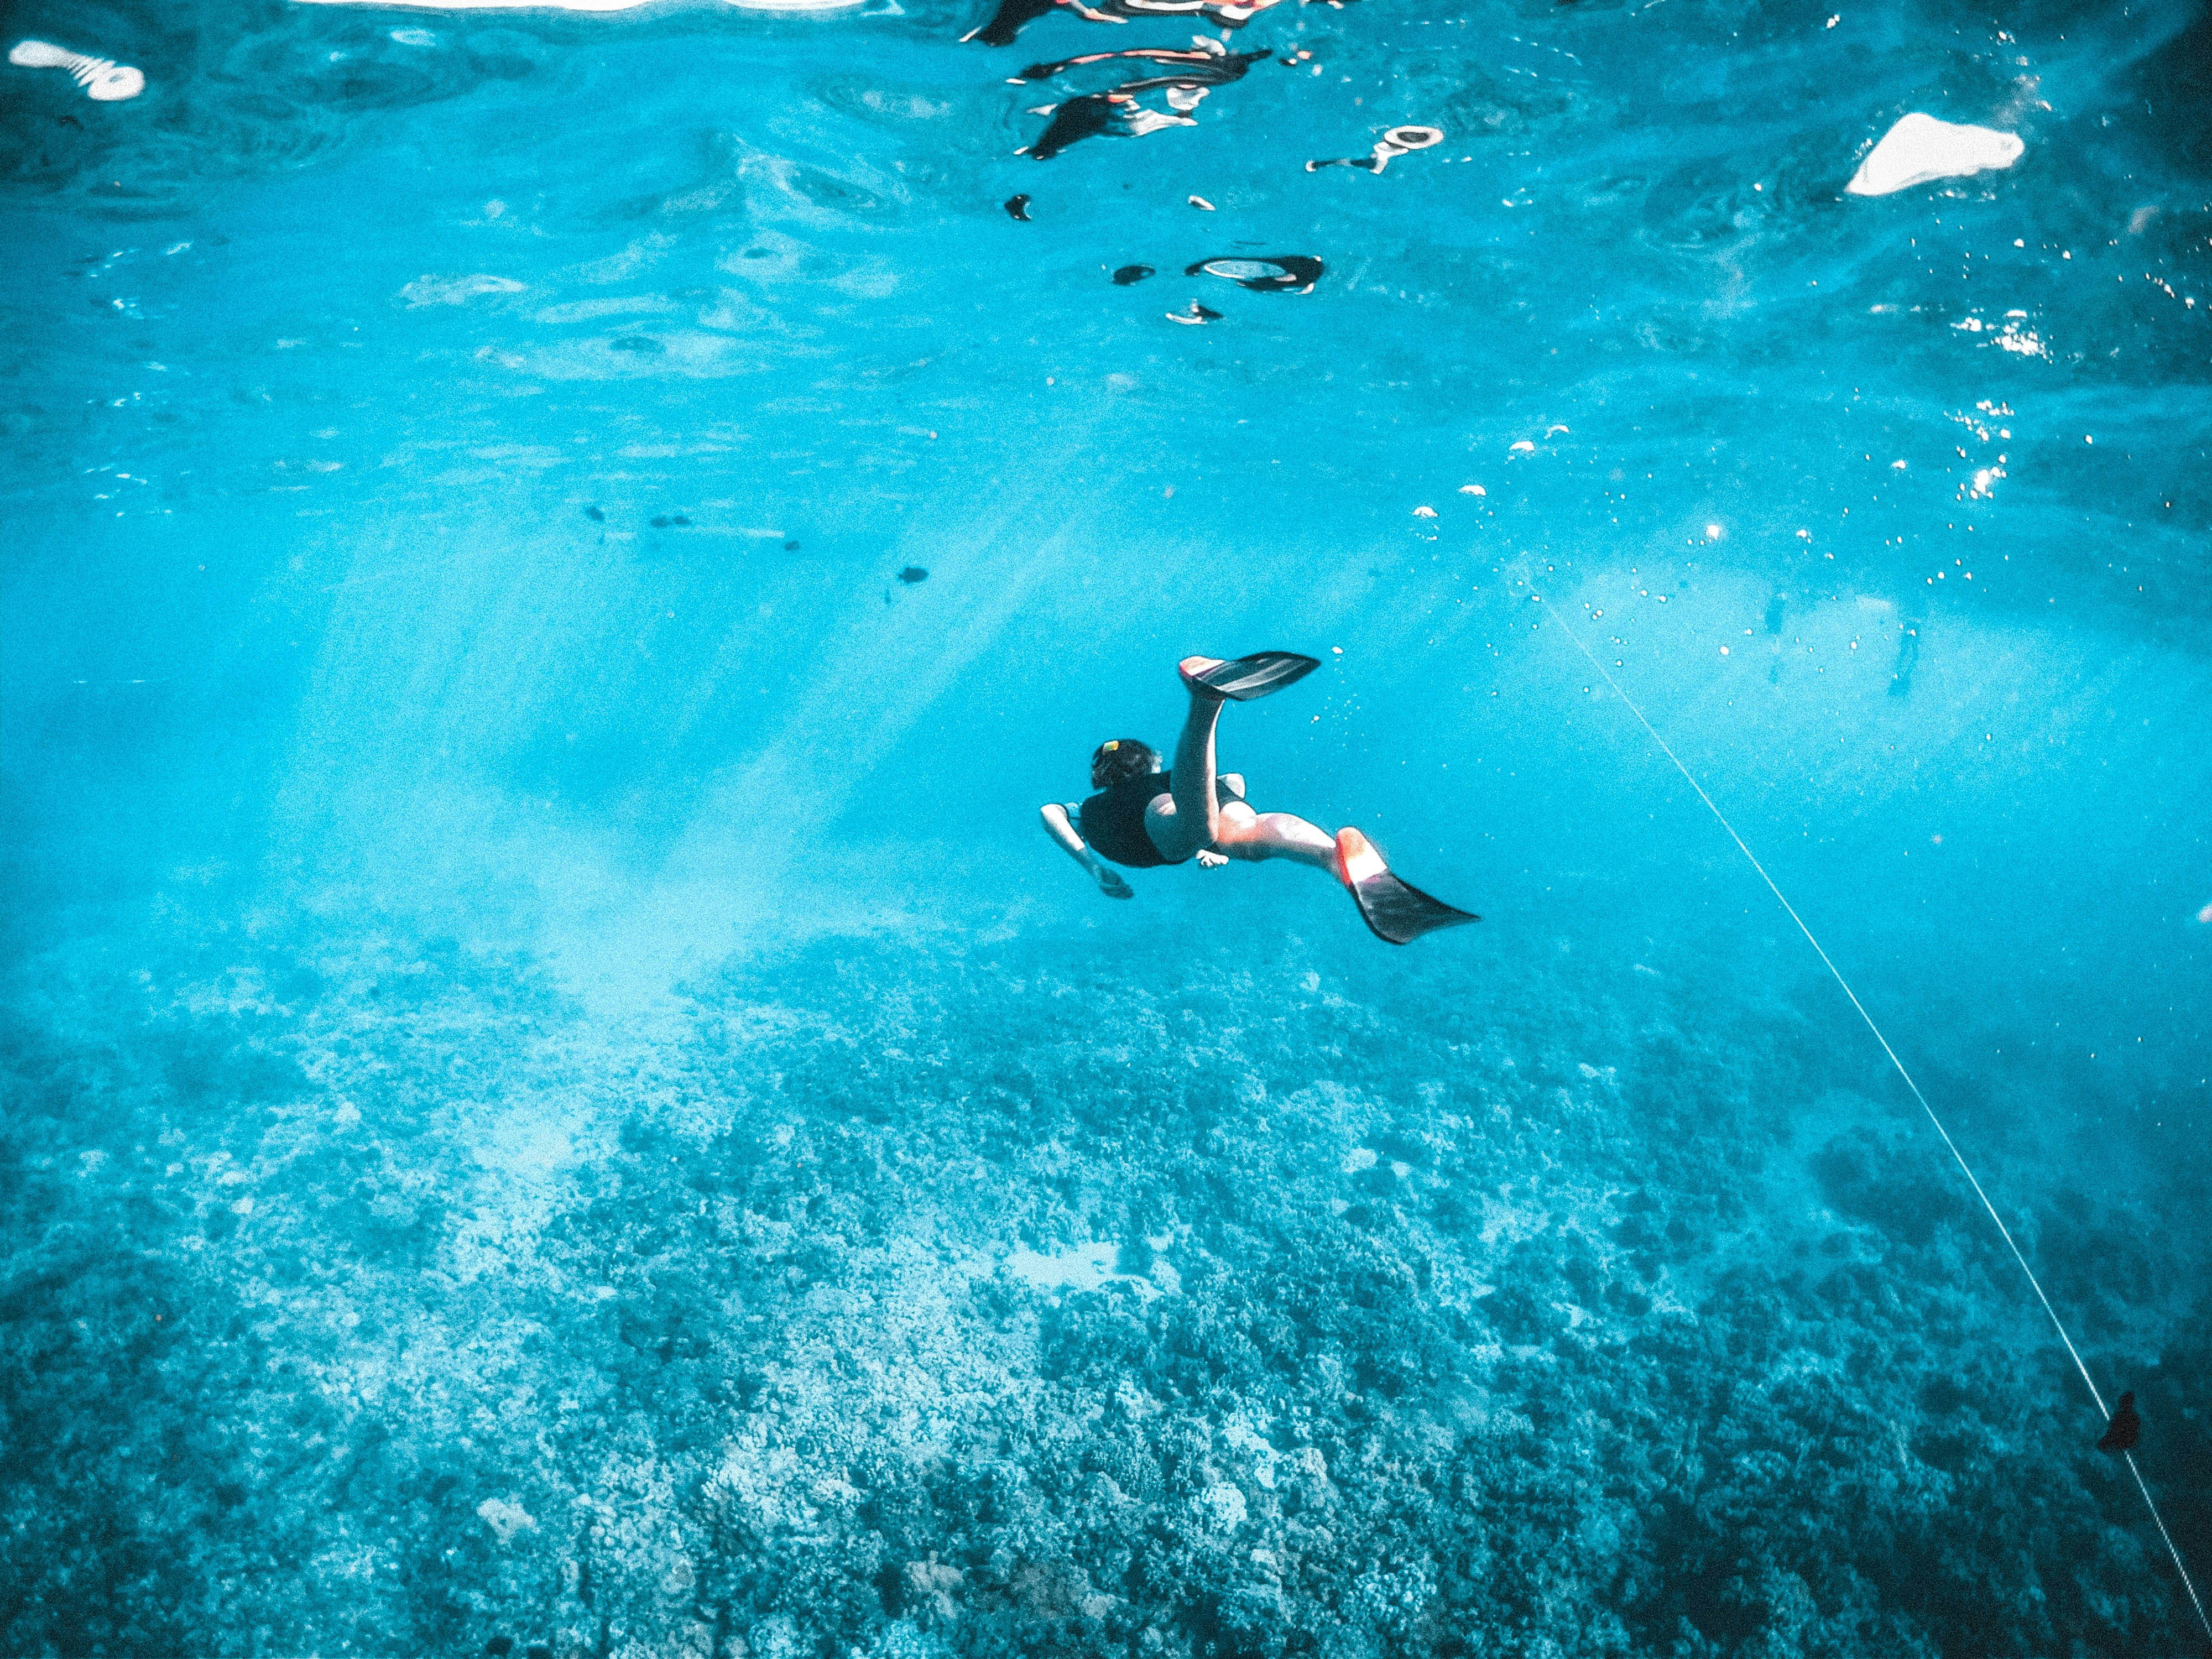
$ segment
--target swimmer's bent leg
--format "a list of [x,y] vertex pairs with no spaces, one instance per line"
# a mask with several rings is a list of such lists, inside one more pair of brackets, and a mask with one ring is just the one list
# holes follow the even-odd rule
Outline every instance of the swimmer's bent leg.
[[1215,845],[1224,855],[1248,861],[1286,859],[1335,872],[1337,844],[1330,834],[1301,817],[1285,812],[1258,813],[1241,803],[1233,803],[1221,809]]

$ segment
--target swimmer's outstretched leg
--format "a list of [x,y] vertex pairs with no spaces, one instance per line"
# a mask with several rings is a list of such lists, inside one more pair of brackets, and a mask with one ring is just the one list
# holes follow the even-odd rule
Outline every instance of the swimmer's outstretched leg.
[[1164,856],[1180,860],[1206,848],[1246,862],[1285,858],[1334,872],[1337,862],[1335,841],[1327,831],[1291,813],[1259,813],[1239,799],[1221,807],[1212,784],[1216,775],[1216,728],[1224,696],[1196,678],[1220,665],[1217,659],[1193,656],[1180,665],[1191,702],[1172,763],[1172,810],[1156,807],[1147,813],[1146,830]]
[[[1402,882],[1359,830],[1348,826],[1333,836],[1293,814],[1257,812],[1239,797],[1218,805],[1216,786],[1216,731],[1222,702],[1231,695],[1260,696],[1310,671],[1311,659],[1290,658],[1288,653],[1265,653],[1231,664],[1194,656],[1179,665],[1191,702],[1176,751],[1169,795],[1155,799],[1146,811],[1146,830],[1163,856],[1174,863],[1200,854],[1202,862],[1221,856],[1254,862],[1281,857],[1329,871],[1349,890],[1370,929],[1387,942],[1402,945],[1427,932],[1480,920]],[[1279,656],[1288,664],[1308,664],[1274,676],[1266,672],[1266,659]],[[1228,682],[1226,691],[1207,683],[1209,678]]]
[[[1224,696],[1185,676],[1190,702],[1172,763],[1171,805],[1164,811],[1158,801],[1146,813],[1146,831],[1163,856],[1174,862],[1185,860],[1213,843],[1221,822],[1215,793],[1215,732]],[[1194,672],[1214,665],[1214,659],[1190,658],[1182,666]]]

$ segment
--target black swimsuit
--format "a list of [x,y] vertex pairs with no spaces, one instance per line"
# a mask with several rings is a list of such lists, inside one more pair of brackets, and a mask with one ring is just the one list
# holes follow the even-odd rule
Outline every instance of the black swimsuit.
[[[1085,799],[1079,809],[1078,830],[1084,840],[1105,860],[1128,867],[1155,867],[1184,860],[1164,858],[1146,830],[1146,814],[1151,802],[1162,794],[1171,795],[1171,772],[1163,771],[1122,781]],[[1217,777],[1216,803],[1225,805],[1240,799]]]

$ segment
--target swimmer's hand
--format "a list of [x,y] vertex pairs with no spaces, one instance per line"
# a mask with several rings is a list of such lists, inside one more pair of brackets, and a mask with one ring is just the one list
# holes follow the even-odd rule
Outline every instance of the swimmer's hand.
[[1224,854],[1208,849],[1201,849],[1196,853],[1196,861],[1204,868],[1217,868],[1224,866],[1229,860]]
[[1134,897],[1133,890],[1112,870],[1101,868],[1097,873],[1097,882],[1101,891],[1107,896],[1118,899],[1130,899]]

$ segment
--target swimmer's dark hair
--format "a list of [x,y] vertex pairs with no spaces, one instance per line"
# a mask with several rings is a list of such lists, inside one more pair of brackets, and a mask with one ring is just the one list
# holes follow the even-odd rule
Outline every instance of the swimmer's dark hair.
[[1103,789],[1115,784],[1158,771],[1158,754],[1139,739],[1115,739],[1103,744],[1094,752],[1090,767],[1092,787]]

